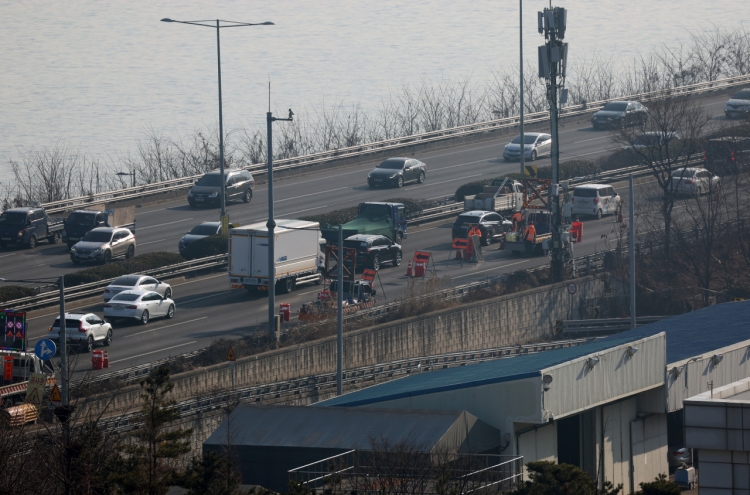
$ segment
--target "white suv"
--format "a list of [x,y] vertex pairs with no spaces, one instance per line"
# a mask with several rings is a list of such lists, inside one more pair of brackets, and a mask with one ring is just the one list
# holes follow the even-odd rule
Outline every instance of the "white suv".
[[[113,330],[111,324],[104,321],[96,315],[91,313],[85,314],[65,314],[65,320],[67,341],[72,344],[76,345],[86,352],[92,352],[95,342],[101,343],[105,346],[111,345],[113,336]],[[48,337],[51,339],[59,346],[60,342],[60,321],[58,316],[53,324],[48,330]]]
[[620,203],[620,197],[615,191],[612,186],[604,184],[588,184],[575,187],[571,201],[571,215],[591,215],[600,218],[606,214],[616,214]]

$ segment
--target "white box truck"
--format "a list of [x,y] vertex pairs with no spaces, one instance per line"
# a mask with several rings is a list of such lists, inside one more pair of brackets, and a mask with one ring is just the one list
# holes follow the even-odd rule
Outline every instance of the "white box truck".
[[[319,223],[299,220],[277,219],[274,231],[275,237],[275,268],[276,286],[279,291],[286,293],[291,292],[297,284],[312,282],[319,285],[322,280],[321,269],[324,258],[325,240],[322,238]],[[258,223],[232,228],[229,235],[229,262],[228,277],[231,288],[244,288],[250,291],[261,290],[268,290],[269,279],[268,274],[268,230],[264,221]]]

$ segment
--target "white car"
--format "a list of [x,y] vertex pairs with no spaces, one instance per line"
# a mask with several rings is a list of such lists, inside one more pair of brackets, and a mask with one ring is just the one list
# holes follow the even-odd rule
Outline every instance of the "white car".
[[164,297],[155,291],[143,290],[129,290],[118,293],[104,305],[104,316],[109,322],[119,318],[135,319],[146,325],[151,318],[163,317],[172,318],[175,313],[175,304],[172,299]]
[[570,204],[570,212],[572,216],[579,215],[590,215],[599,218],[607,214],[616,214],[620,204],[620,197],[615,191],[612,186],[605,184],[586,184],[575,187]]
[[104,289],[103,298],[105,302],[109,301],[112,297],[121,292],[129,290],[145,290],[157,292],[164,297],[171,299],[172,293],[172,289],[170,285],[164,282],[159,281],[152,277],[144,275],[133,274],[119,277]]
[[677,195],[689,195],[698,197],[702,195],[718,189],[720,182],[720,178],[704,168],[699,167],[697,168],[688,167],[686,168],[677,170],[672,173],[668,186],[669,191]]
[[[113,330],[111,324],[102,320],[100,317],[92,313],[83,314],[71,313],[73,314],[66,313],[65,317],[66,333],[67,341],[78,346],[87,352],[92,352],[95,343],[101,343],[105,346],[111,345],[113,336]],[[60,320],[58,316],[53,324],[48,330],[48,338],[52,339],[59,347],[60,340]]]
[[[549,134],[530,132],[524,134],[524,157],[532,161],[542,156],[551,155],[551,150],[552,140]],[[505,161],[520,159],[521,139],[519,134],[508,144],[504,148],[503,156]]]

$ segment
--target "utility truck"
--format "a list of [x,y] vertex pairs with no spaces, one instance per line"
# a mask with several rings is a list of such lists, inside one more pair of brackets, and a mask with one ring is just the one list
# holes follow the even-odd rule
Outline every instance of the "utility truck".
[[[528,213],[525,222],[527,226],[529,222],[533,222],[537,234],[529,247],[524,238],[524,230],[506,233],[503,245],[503,249],[517,255],[522,253],[526,253],[532,256],[538,256],[548,254],[552,247],[552,232],[551,234],[552,217],[551,213],[547,211],[537,211],[539,212]],[[565,258],[566,262],[572,257],[573,251],[572,235],[566,227],[561,236],[562,245],[566,253]]]
[[33,249],[39,240],[46,238],[50,244],[55,244],[60,241],[64,227],[62,219],[54,219],[48,216],[43,208],[33,207],[22,207],[5,210],[0,216],[0,247],[4,248],[9,245],[16,245]]
[[12,360],[12,378],[6,380],[6,375],[0,375],[0,396],[2,399],[2,406],[7,408],[15,405],[24,402],[28,386],[28,381],[31,373],[42,373],[47,375],[47,387],[53,386],[55,382],[54,377],[54,372],[49,363],[49,361],[45,362],[38,358],[34,353],[18,351],[0,350],[0,361],[4,362]]
[[488,211],[493,211],[505,215],[511,214],[522,209],[524,197],[523,196],[524,187],[521,182],[506,178],[502,179],[495,179],[490,185],[484,186],[483,191],[475,195],[465,196],[464,203],[464,211],[473,211],[477,210]]
[[[290,293],[298,284],[309,283],[321,284],[322,279],[321,270],[324,259],[323,249],[326,242],[321,236],[319,223],[292,219],[277,219],[274,231],[275,241],[274,257],[275,263],[276,290],[283,293]],[[229,262],[228,277],[231,288],[244,288],[250,291],[269,290],[268,255],[268,229],[265,221],[229,229]]]
[[[342,226],[344,239],[358,234],[375,235],[383,235],[400,245],[407,236],[407,222],[404,205],[400,203],[370,202],[359,203],[357,217]],[[322,230],[324,238],[328,241],[329,245],[338,245],[338,227],[328,226]]]

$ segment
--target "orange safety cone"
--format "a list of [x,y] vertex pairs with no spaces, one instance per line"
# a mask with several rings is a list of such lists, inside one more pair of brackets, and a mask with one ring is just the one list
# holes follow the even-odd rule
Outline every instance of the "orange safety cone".
[[408,263],[407,271],[406,276],[411,277],[415,276],[414,275],[413,270],[413,264],[412,260],[409,260]]

